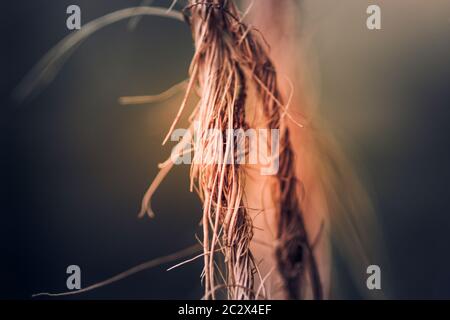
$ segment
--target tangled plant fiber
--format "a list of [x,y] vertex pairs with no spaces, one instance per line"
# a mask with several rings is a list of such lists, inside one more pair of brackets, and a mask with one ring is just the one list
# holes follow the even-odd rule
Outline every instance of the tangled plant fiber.
[[[190,0],[182,13],[172,10],[175,0],[169,9],[145,6],[120,10],[101,17],[83,26],[81,30],[66,37],[47,54],[26,77],[15,93],[21,100],[51,81],[66,59],[85,38],[102,27],[127,18],[133,18],[132,25],[137,23],[136,17],[147,15],[167,16],[190,24],[196,51],[191,62],[189,79],[158,96],[126,97],[120,100],[122,104],[148,103],[168,98],[180,89],[186,90],[184,99],[164,142],[168,140],[185,108],[189,97],[195,92],[199,98],[190,119],[199,125],[193,147],[194,157],[191,167],[191,190],[195,189],[202,201],[203,252],[204,266],[202,275],[205,291],[204,298],[254,299],[269,298],[274,291],[281,290],[283,298],[296,299],[305,297],[309,291],[316,300],[326,296],[314,252],[317,236],[312,241],[307,233],[300,189],[303,185],[293,165],[300,160],[294,156],[291,125],[301,126],[288,111],[290,99],[284,99],[277,81],[277,73],[269,55],[265,40],[259,31],[243,23],[243,18],[231,0],[212,0],[198,1]],[[232,131],[250,128],[278,129],[280,133],[280,145],[275,158],[269,161],[279,161],[279,170],[273,178],[258,178],[270,187],[273,208],[265,206],[256,209],[249,205],[248,185],[253,167],[237,162],[236,137]],[[322,151],[313,154],[331,161],[317,170],[327,206],[338,212],[360,213],[367,207],[361,189],[343,157],[319,139],[310,145]],[[256,228],[252,209],[264,215],[273,214],[275,244],[270,251],[276,263],[269,271],[262,271],[252,248]],[[144,196],[139,216],[154,215],[150,204],[152,195],[174,164],[173,158],[160,165],[160,171]],[[345,232],[356,227],[351,219],[343,219],[338,226],[348,223],[339,230],[346,247],[351,248],[358,243],[358,256],[365,255],[355,232]],[[174,254],[166,258],[153,260],[124,272],[115,277],[79,291],[87,291],[112,282],[168,259],[176,259],[180,255]],[[190,139],[193,129],[193,125],[175,148],[180,157],[191,143]],[[266,287],[275,268],[281,282],[281,288]],[[210,130],[221,132],[222,139],[218,145],[216,137],[209,134]],[[340,186],[348,190],[348,197],[335,194]],[[215,159],[214,163],[203,162],[212,154]],[[189,248],[181,252],[182,257],[196,248]]]
[[[233,134],[233,129],[247,129],[257,122],[246,115],[250,89],[258,109],[257,123],[269,129],[277,129],[281,131],[279,158],[280,167],[277,176],[276,190],[272,191],[278,195],[276,212],[277,216],[277,245],[275,251],[278,271],[283,279],[285,295],[292,299],[300,298],[302,286],[305,282],[305,270],[309,272],[314,298],[322,299],[322,289],[318,270],[303,220],[296,189],[296,180],[293,168],[293,154],[288,129],[284,122],[287,109],[278,90],[275,69],[254,30],[242,23],[236,8],[230,0],[210,0],[200,2],[192,1],[185,9],[185,18],[191,27],[195,45],[195,53],[190,66],[190,77],[185,98],[164,142],[168,139],[178,120],[192,91],[196,86],[200,99],[191,118],[200,124],[199,137],[194,146],[194,159],[205,159],[212,149],[217,161],[212,164],[194,160],[191,169],[191,187],[196,189],[203,203],[203,234],[205,299],[217,298],[216,291],[221,288],[227,288],[227,297],[231,299],[258,299],[264,286],[263,276],[259,272],[250,248],[253,232],[252,220],[245,202],[244,191],[246,171],[236,160],[236,138]],[[223,142],[217,150],[217,140],[207,133],[212,129],[222,132]],[[144,198],[143,209],[153,215],[147,205],[155,189],[153,184]],[[259,277],[260,288],[255,290],[255,274]],[[231,164],[225,160],[231,158]]]

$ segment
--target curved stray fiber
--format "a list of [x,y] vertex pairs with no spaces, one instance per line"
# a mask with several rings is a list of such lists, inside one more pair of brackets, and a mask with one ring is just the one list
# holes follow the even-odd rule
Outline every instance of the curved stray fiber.
[[145,262],[125,271],[118,274],[112,277],[79,290],[63,292],[59,293],[46,293],[46,292],[34,294],[31,296],[34,297],[45,296],[56,297],[74,295],[84,293],[113,283],[128,277],[132,275],[145,270],[151,268],[176,260],[189,256],[198,252],[201,250],[201,246],[198,244],[196,244],[176,252],[168,255],[164,256]]
[[[152,182],[144,195],[141,205],[141,209],[138,215],[139,219],[140,218],[144,217],[146,213],[152,219],[155,215],[151,207],[151,199],[154,193],[167,174],[169,173],[172,168],[174,164],[174,160],[178,158],[183,155],[183,151],[188,144],[191,143],[192,125],[185,134],[179,143],[175,146],[174,151],[178,151],[178,153],[174,152],[173,157],[171,157],[159,166],[160,170],[157,175]],[[172,158],[175,157],[175,159]]]
[[[143,16],[133,16],[129,21],[127,26],[128,28],[128,30],[132,31],[136,28],[142,17]],[[142,0],[139,6],[140,7],[149,6],[155,1],[153,0]]]
[[177,11],[168,11],[167,8],[157,7],[150,7],[142,6],[140,7],[132,7],[116,11],[96,19],[86,24],[78,31],[72,33],[63,39],[48,52],[32,69],[13,92],[13,97],[21,102],[36,93],[52,81],[62,66],[76,48],[79,45],[89,36],[100,29],[111,24],[130,17],[147,15],[158,16],[171,18],[183,22],[184,18],[183,14]]
[[122,105],[132,105],[143,104],[154,103],[166,100],[172,97],[180,91],[185,90],[187,86],[188,80],[184,80],[176,84],[165,91],[159,94],[155,95],[133,96],[124,96],[119,98],[119,103]]

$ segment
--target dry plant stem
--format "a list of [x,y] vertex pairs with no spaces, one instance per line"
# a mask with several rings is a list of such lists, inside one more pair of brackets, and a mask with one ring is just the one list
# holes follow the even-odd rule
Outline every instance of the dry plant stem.
[[[247,91],[249,87],[257,88],[256,95],[262,109],[263,121],[269,129],[281,129],[280,171],[277,176],[279,198],[277,202],[278,230],[277,235],[278,243],[276,248],[277,268],[284,282],[285,296],[292,299],[300,298],[305,282],[305,271],[307,270],[315,299],[322,298],[320,278],[304,224],[298,198],[295,191],[297,182],[292,165],[293,159],[288,130],[281,117],[286,111],[277,87],[275,70],[263,48],[246,26],[240,21],[239,14],[232,2],[223,0],[210,0],[200,2],[192,1],[185,9],[186,19],[191,27],[196,49],[190,68],[191,75],[185,99],[169,131],[169,135],[175,126],[195,82],[199,89],[200,100],[197,105],[194,118],[200,125],[198,136],[194,146],[194,161],[191,167],[191,181],[203,202],[203,230],[205,299],[217,299],[216,288],[227,288],[227,297],[231,299],[255,299],[254,274],[258,271],[250,247],[254,229],[243,199],[245,173],[240,165],[235,162],[236,157],[232,129],[247,129],[249,125],[246,120],[246,109]],[[218,249],[225,267],[225,283],[221,284],[215,275],[218,264],[214,262],[219,258],[215,253]],[[206,133],[212,128],[222,132],[223,143],[217,145],[216,139]],[[204,163],[212,156],[214,161]],[[231,162],[224,161],[231,158]]]
[[[244,25],[233,3],[225,0],[209,0],[197,2],[191,0],[185,10],[185,19],[191,27],[196,49],[190,68],[190,77],[185,98],[167,137],[175,126],[196,84],[200,99],[191,119],[200,123],[199,136],[194,146],[194,161],[191,167],[191,187],[196,189],[203,203],[203,234],[205,300],[218,298],[217,290],[226,289],[226,297],[233,299],[253,299],[258,297],[254,288],[254,274],[259,272],[249,246],[253,236],[253,226],[244,199],[245,172],[240,164],[236,163],[235,136],[226,133],[228,129],[247,129],[250,124],[246,116],[247,94],[250,88],[256,88],[254,99],[258,101],[263,115],[262,122],[270,129],[281,129],[280,167],[276,193],[280,198],[276,201],[278,224],[276,256],[278,272],[282,275],[287,298],[299,298],[306,284],[305,273],[307,269],[315,298],[322,298],[320,278],[306,231],[298,198],[294,191],[298,182],[292,169],[293,158],[288,130],[283,121],[283,114],[287,113],[278,89],[275,70],[265,51],[251,28]],[[102,27],[126,18],[142,15],[157,15],[182,20],[182,14],[162,8],[138,7],[120,10],[90,22],[79,31],[68,36],[54,47],[36,66],[17,89],[16,94],[22,99],[30,95],[34,90],[51,81],[66,59],[84,39]],[[152,215],[149,203],[152,194],[174,163],[168,160],[143,199],[141,216],[146,213]],[[207,134],[208,129],[215,129],[223,133],[223,141],[218,146],[216,138]],[[201,161],[213,157],[211,164]],[[266,279],[266,275],[259,275],[259,279]],[[223,278],[216,277],[216,270],[220,274]]]
[[[245,78],[237,61],[232,58],[234,42],[238,38],[229,31],[231,22],[222,9],[217,10],[215,6],[223,4],[212,0],[208,5],[192,2],[188,9],[190,15],[188,19],[192,29],[196,50],[191,66],[191,78],[198,82],[200,96],[195,119],[200,123],[199,136],[194,147],[194,158],[201,161],[195,161],[191,168],[192,183],[195,184],[203,203],[203,230],[205,299],[213,299],[217,297],[216,290],[221,287],[227,289],[227,297],[234,299],[251,299],[255,297],[253,289],[253,277],[255,266],[249,247],[252,231],[251,222],[242,203],[243,189],[242,175],[238,164],[234,163],[234,139],[232,129],[245,127],[244,113],[245,109]],[[224,258],[226,280],[225,284],[218,284],[215,275],[215,253],[217,247]],[[217,145],[217,140],[207,134],[209,129],[216,129],[223,133],[223,144]],[[214,158],[209,164],[201,160]],[[226,159],[231,159],[231,164],[227,164]]]

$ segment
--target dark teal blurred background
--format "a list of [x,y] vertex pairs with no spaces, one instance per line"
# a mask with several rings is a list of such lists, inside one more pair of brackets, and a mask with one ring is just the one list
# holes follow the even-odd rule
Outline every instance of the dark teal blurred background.
[[[101,30],[84,42],[67,62],[53,82],[33,100],[20,105],[10,99],[12,90],[39,59],[62,38],[70,33],[65,24],[67,6],[75,3],[82,8],[82,24],[118,9],[138,5],[141,1],[111,0],[79,1],[51,0],[3,2],[0,6],[2,49],[0,63],[1,114],[0,157],[2,173],[0,236],[0,298],[30,298],[32,293],[44,291],[58,292],[66,289],[66,266],[77,263],[82,269],[82,287],[99,281],[147,260],[176,251],[194,243],[201,211],[196,195],[188,192],[188,167],[176,167],[163,183],[154,198],[155,219],[136,219],[142,195],[157,172],[157,164],[168,157],[171,145],[162,147],[161,143],[177,110],[182,96],[157,104],[125,107],[118,104],[118,96],[156,94],[186,78],[193,47],[189,30],[182,22],[156,17],[144,17],[133,32],[127,29],[127,20]],[[386,246],[382,268],[390,277],[381,283],[388,298],[450,298],[450,138],[450,0],[411,1],[305,0],[298,19],[303,19],[304,41],[320,111],[358,168],[371,195],[381,223]],[[114,298],[200,298],[203,292],[200,284],[201,260],[168,272],[164,271],[170,264],[148,270],[103,288],[69,299]],[[366,27],[366,9],[369,4],[380,4],[382,11],[382,31],[369,31]],[[336,298],[356,298],[361,297],[349,287]],[[343,273],[337,282],[345,288],[348,280]],[[168,6],[171,1],[155,1],[154,5]]]

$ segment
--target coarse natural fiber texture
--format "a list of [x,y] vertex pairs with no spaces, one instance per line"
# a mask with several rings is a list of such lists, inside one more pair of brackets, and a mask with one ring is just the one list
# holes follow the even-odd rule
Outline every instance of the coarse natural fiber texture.
[[[217,290],[225,288],[228,299],[258,299],[264,285],[263,276],[259,272],[250,248],[253,232],[253,225],[245,203],[244,194],[246,171],[235,161],[237,157],[233,129],[247,129],[251,125],[246,113],[246,109],[249,92],[253,95],[251,99],[256,102],[258,124],[266,128],[280,130],[279,170],[273,194],[277,195],[276,205],[277,243],[275,250],[278,271],[283,280],[286,298],[297,299],[301,297],[302,288],[306,283],[305,278],[308,274],[314,298],[322,299],[322,289],[318,270],[304,224],[296,190],[296,180],[293,168],[294,164],[288,129],[284,122],[287,111],[277,85],[276,71],[255,31],[243,24],[233,3],[225,0],[210,0],[201,2],[191,1],[184,11],[191,28],[195,44],[195,53],[191,63],[189,81],[185,98],[165,140],[167,141],[178,120],[192,90],[196,87],[200,98],[191,119],[200,125],[194,148],[194,159],[191,169],[191,187],[196,189],[203,203],[203,231],[205,300],[217,298]],[[223,133],[223,143],[218,145],[216,138],[208,134],[212,128]],[[212,164],[194,160],[207,159],[212,155],[215,160]],[[259,277],[260,289],[254,290],[255,274]],[[142,206],[145,211],[148,198],[147,196]]]
[[[181,89],[186,89],[185,97],[164,142],[168,140],[187,104],[189,96],[195,92],[200,98],[190,119],[200,125],[197,130],[198,139],[190,146],[194,124],[176,147],[179,156],[190,150],[194,150],[194,160],[191,166],[191,189],[197,191],[203,204],[202,224],[203,228],[203,254],[196,256],[204,259],[203,281],[205,289],[204,298],[256,299],[278,297],[293,299],[309,297],[320,299],[327,295],[324,291],[324,282],[318,269],[325,264],[316,262],[315,254],[318,237],[322,237],[322,232],[308,234],[306,224],[312,219],[305,214],[317,215],[317,205],[310,206],[315,191],[327,211],[351,213],[339,222],[339,214],[333,215],[342,238],[343,247],[359,257],[365,254],[357,225],[368,201],[345,158],[334,145],[320,135],[314,136],[317,130],[316,126],[310,124],[305,135],[299,134],[301,124],[293,117],[289,105],[292,99],[281,92],[276,70],[263,35],[257,29],[243,23],[243,17],[232,1],[222,0],[190,1],[182,14],[172,10],[175,0],[169,9],[152,7],[139,7],[120,10],[90,22],[79,31],[65,38],[44,57],[18,87],[17,96],[23,99],[50,82],[67,58],[84,39],[100,28],[123,19],[145,15],[159,15],[187,21],[191,28],[195,46],[195,53],[191,63],[189,79],[158,96],[124,97],[119,101],[124,104],[147,103],[168,98]],[[257,177],[253,183],[255,168],[237,162],[236,138],[231,131],[250,128],[280,129],[280,146],[275,161],[279,161],[279,170],[274,177]],[[269,268],[261,269],[263,253],[256,254],[251,245],[260,242],[253,236],[260,231],[254,223],[258,215],[264,215],[275,230],[269,252],[275,263]],[[172,158],[160,165],[161,170],[143,197],[140,217],[154,214],[151,208],[151,196],[175,163]],[[254,186],[262,184],[269,188],[270,204],[255,208],[253,204],[267,195]],[[281,280],[281,288],[265,286],[276,272]],[[217,144],[217,137],[208,134],[212,128],[222,133],[222,140]],[[301,147],[306,151],[298,157],[298,141],[300,136],[304,136]],[[304,163],[302,175],[294,168],[297,163]],[[111,279],[120,279],[128,275],[128,271]],[[282,6],[276,5],[279,19]],[[253,7],[262,6],[260,1]],[[143,266],[154,266],[153,262]],[[132,26],[139,20],[133,19]],[[98,284],[111,283],[107,280]],[[283,294],[273,294],[281,290]],[[291,62],[283,64],[289,67]],[[97,288],[96,284],[88,288]]]

